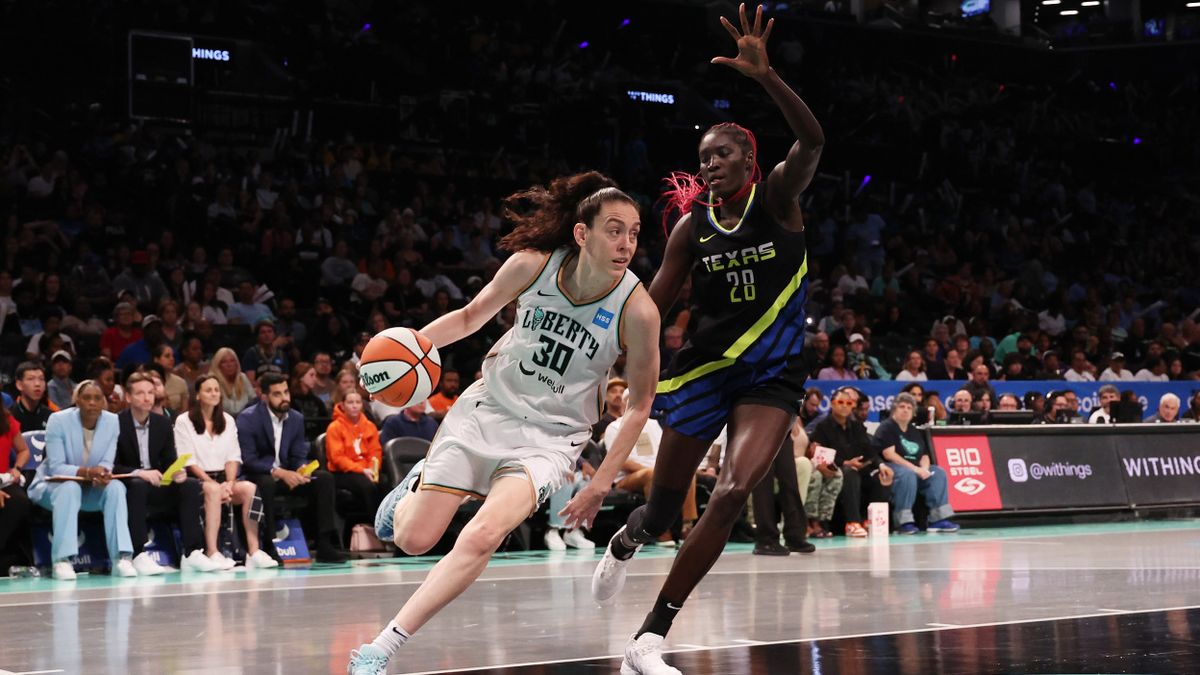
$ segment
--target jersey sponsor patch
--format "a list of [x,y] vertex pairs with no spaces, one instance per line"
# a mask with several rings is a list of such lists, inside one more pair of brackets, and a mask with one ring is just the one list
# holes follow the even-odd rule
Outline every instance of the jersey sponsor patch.
[[592,321],[592,323],[602,328],[607,329],[610,327],[614,318],[614,314],[602,308],[598,309]]

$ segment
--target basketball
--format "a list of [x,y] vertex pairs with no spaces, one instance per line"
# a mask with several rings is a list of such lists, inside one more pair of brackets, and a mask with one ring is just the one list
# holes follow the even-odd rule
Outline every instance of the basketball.
[[359,364],[361,383],[373,398],[393,407],[405,408],[424,401],[432,394],[440,379],[441,373],[440,355],[431,340],[412,329],[403,327],[393,327],[380,332],[372,338],[364,349]]

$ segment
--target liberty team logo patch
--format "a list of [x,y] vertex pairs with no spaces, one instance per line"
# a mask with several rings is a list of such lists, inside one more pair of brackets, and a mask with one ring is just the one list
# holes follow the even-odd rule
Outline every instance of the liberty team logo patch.
[[536,331],[538,327],[543,321],[545,314],[544,310],[538,306],[533,312],[531,322],[531,330]]
[[612,313],[601,308],[597,310],[592,322],[593,324],[605,329],[609,328],[614,318]]

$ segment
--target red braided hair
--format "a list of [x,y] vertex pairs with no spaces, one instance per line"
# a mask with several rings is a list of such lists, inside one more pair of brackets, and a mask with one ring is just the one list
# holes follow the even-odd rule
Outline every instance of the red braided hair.
[[707,130],[704,135],[712,133],[729,133],[743,150],[756,155],[748,182],[728,199],[718,199],[711,203],[702,201],[700,197],[709,188],[699,173],[673,172],[663,180],[667,187],[661,198],[667,201],[663,214],[663,232],[669,234],[669,224],[674,214],[678,218],[689,212],[694,202],[707,207],[719,207],[727,201],[736,201],[748,193],[753,184],[761,180],[761,170],[757,161],[757,143],[753,132],[735,123],[726,122],[714,125]]

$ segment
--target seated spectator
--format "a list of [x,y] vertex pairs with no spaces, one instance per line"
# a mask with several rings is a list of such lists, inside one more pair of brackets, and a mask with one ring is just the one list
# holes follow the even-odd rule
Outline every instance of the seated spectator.
[[1189,402],[1188,410],[1181,417],[1181,421],[1195,423],[1200,421],[1200,389],[1193,392]]
[[1065,394],[1061,391],[1053,391],[1046,396],[1045,412],[1038,422],[1044,424],[1062,424],[1069,423],[1072,416],[1072,409]]
[[[948,349],[943,362],[931,362],[928,368],[928,375],[930,380],[968,380],[968,372],[963,368],[962,355],[957,349]],[[934,345],[938,344],[931,340]]]
[[73,366],[73,358],[67,351],[59,350],[54,353],[51,358],[51,378],[47,386],[47,395],[50,404],[54,405],[57,409],[62,409],[70,406],[73,392],[76,384],[71,378]]
[[[642,493],[648,500],[652,488],[655,463],[662,435],[662,429],[656,420],[650,419],[645,424],[634,447],[617,476],[613,487],[631,492]],[[681,514],[683,525],[682,536],[686,537],[698,517],[696,501],[696,482],[693,478],[682,506]],[[604,444],[606,448],[611,448],[626,418],[621,417],[610,424],[605,431]],[[659,538],[661,543],[674,541],[671,532],[667,531]],[[627,404],[629,394],[627,390],[623,395]]]
[[138,305],[144,308],[157,308],[160,302],[167,297],[168,292],[158,273],[151,268],[149,256],[145,250],[138,250],[132,252],[129,258],[130,267],[125,270],[112,280],[112,285],[119,295],[125,292],[130,293],[137,301]]
[[142,338],[128,345],[116,360],[114,365],[119,369],[124,369],[129,366],[141,365],[149,362],[159,346],[163,345],[162,321],[157,315],[149,314],[142,319]]
[[1006,381],[1023,381],[1032,379],[1032,377],[1025,372],[1025,359],[1018,353],[1014,352],[1006,355],[1004,358],[999,379]]
[[20,423],[0,405],[0,575],[6,575],[10,565],[28,565],[32,562],[27,543],[30,539],[26,530],[32,503],[23,487],[24,478],[21,469],[29,460],[30,452],[21,434]]
[[985,364],[978,364],[972,367],[971,374],[971,378],[964,388],[971,396],[972,400],[978,398],[982,392],[986,392],[988,396],[989,408],[993,406],[998,398],[994,389],[989,382],[991,374],[989,367]]
[[1057,353],[1051,350],[1047,350],[1042,353],[1042,367],[1035,375],[1035,379],[1040,380],[1063,380],[1062,370]]
[[1146,360],[1142,369],[1138,371],[1135,377],[1135,381],[1152,382],[1166,382],[1170,380],[1167,370],[1167,362],[1162,356],[1149,356]]
[[380,438],[381,444],[385,445],[394,438],[409,437],[422,438],[431,442],[436,434],[439,425],[433,418],[425,413],[425,402],[405,408],[398,413],[388,416],[380,432]]
[[806,429],[817,419],[822,415],[821,406],[824,400],[824,395],[821,390],[815,387],[810,387],[805,392],[800,411],[799,416],[802,426]]
[[113,314],[114,323],[101,334],[100,343],[100,355],[112,360],[117,359],[126,347],[142,338],[142,330],[135,325],[135,309],[131,303],[121,302],[114,307]]
[[947,475],[943,468],[931,465],[931,454],[925,433],[911,424],[916,401],[908,394],[899,394],[896,399],[890,417],[881,424],[875,435],[875,441],[883,458],[895,473],[893,492],[893,509],[899,534],[910,535],[920,531],[915,523],[912,508],[919,494],[923,495],[929,508],[928,532],[956,532],[960,527],[948,519],[955,513],[949,504]]
[[804,365],[804,370],[814,379],[827,361],[830,344],[829,337],[825,332],[817,332],[810,337],[808,343],[801,351],[801,359]]
[[164,342],[157,347],[152,357],[152,363],[160,365],[162,372],[163,386],[165,390],[166,402],[166,407],[180,414],[186,413],[189,405],[189,386],[184,378],[175,373],[175,353],[171,345]]
[[158,315],[161,320],[161,342],[170,346],[174,350],[178,350],[182,342],[183,333],[180,327],[180,310],[179,305],[174,299],[165,299],[158,305]]
[[923,407],[927,410],[933,407],[934,415],[934,423],[947,420],[949,414],[945,407],[939,392],[930,390],[925,392],[924,397],[921,402]]
[[1181,401],[1177,395],[1167,392],[1161,396],[1156,413],[1146,418],[1143,422],[1152,423],[1174,423],[1179,421],[1179,413]]
[[913,350],[908,353],[903,368],[895,377],[895,381],[926,381],[929,379],[925,371],[925,362],[919,350]]
[[246,350],[241,359],[241,366],[245,374],[252,382],[256,382],[256,373],[260,366],[269,364],[277,366],[280,372],[287,373],[290,369],[288,358],[284,350],[287,340],[277,336],[273,321],[268,319],[255,321],[252,332],[255,336],[255,344]]
[[[45,459],[39,466],[29,492],[31,501],[52,512],[53,526],[51,553],[53,577],[62,580],[74,580],[76,576],[71,560],[78,552],[78,515],[81,510],[103,512],[105,536],[114,576],[135,577],[139,574],[132,563],[133,549],[128,523],[125,485],[120,480],[113,480],[112,469],[116,451],[119,426],[116,415],[105,410],[105,393],[94,381],[85,380],[77,386],[74,397],[75,407],[51,415],[46,426]],[[49,479],[62,476],[68,478],[60,482]]]
[[181,338],[180,357],[180,362],[173,371],[185,382],[188,391],[192,391],[196,380],[202,375],[209,372],[211,366],[203,361],[204,353],[203,342],[194,334],[186,334]]
[[48,399],[45,372],[39,363],[28,361],[20,364],[15,371],[15,380],[18,396],[10,408],[10,412],[25,432],[45,429],[48,419],[58,408]]
[[961,389],[956,391],[952,400],[952,407],[950,412],[970,412],[974,410],[974,400],[970,391],[966,389]]
[[847,361],[846,350],[844,346],[835,344],[830,348],[828,360],[825,365],[818,373],[817,379],[822,380],[858,380],[857,375],[851,370],[847,368]]
[[984,390],[979,392],[976,396],[972,398],[972,411],[983,413],[986,419],[987,413],[991,410],[992,406],[991,394],[988,391]]
[[1091,382],[1096,380],[1094,374],[1095,366],[1088,361],[1086,353],[1082,349],[1077,349],[1072,352],[1071,367],[1062,375],[1066,381],[1077,382]]
[[135,372],[126,380],[125,391],[130,405],[117,415],[119,429],[113,469],[114,474],[133,474],[120,480],[125,484],[129,528],[133,549],[133,566],[140,575],[157,575],[166,572],[144,549],[147,538],[149,506],[167,507],[178,515],[184,556],[204,546],[200,525],[200,511],[203,500],[199,483],[187,477],[186,471],[181,469],[169,477],[170,483],[167,487],[160,486],[165,472],[177,459],[176,445],[171,425],[165,416],[154,413],[154,384],[151,377],[143,372]]
[[[204,507],[204,547],[194,549],[183,559],[182,568],[186,571],[208,572],[231,569],[235,563],[220,552],[218,540],[222,523],[221,511],[224,504],[240,506],[246,541],[246,568],[273,568],[279,563],[261,548],[258,523],[252,507],[257,490],[253,482],[238,479],[242,453],[237,426],[233,417],[223,410],[218,376],[209,373],[198,378],[188,414],[177,418],[174,427],[174,440],[179,452],[193,455],[187,464],[188,470],[201,487]],[[268,536],[276,530],[268,528]]]
[[1046,400],[1044,395],[1039,392],[1033,391],[1025,392],[1023,399],[1024,409],[1029,410],[1033,412],[1040,417],[1044,415],[1046,407]]
[[852,388],[844,387],[835,391],[831,399],[830,413],[817,422],[810,436],[810,441],[836,450],[834,463],[841,471],[843,479],[840,502],[846,522],[845,533],[848,537],[867,537],[867,531],[863,525],[863,508],[862,501],[864,490],[869,501],[890,501],[892,470],[881,462],[863,425],[854,418],[853,412],[858,403],[859,394]]
[[333,477],[326,471],[318,469],[306,477],[297,471],[308,463],[309,445],[303,435],[303,416],[291,410],[288,383],[282,375],[267,372],[260,380],[260,401],[247,408],[237,416],[238,437],[246,477],[256,484],[263,502],[266,532],[275,532],[274,496],[281,487],[307,498],[311,510],[315,511],[317,552],[316,559],[321,562],[344,562],[346,558],[339,548],[334,516],[335,485]]
[[[331,418],[329,409],[326,405],[313,391],[316,383],[316,370],[310,362],[300,362],[293,367],[289,384],[292,395],[292,407],[303,415],[306,423],[306,437],[315,438],[317,434],[324,432]],[[314,423],[320,426],[313,427]]]
[[274,325],[275,330],[279,340],[279,348],[283,350],[292,362],[300,361],[300,346],[304,344],[307,334],[307,327],[296,318],[297,314],[296,301],[290,297],[284,297],[279,300],[278,307],[278,317]]
[[876,379],[887,380],[891,378],[890,374],[885,370],[875,357],[868,353],[869,345],[864,333],[855,333],[850,336],[847,357],[847,363],[850,370],[855,373],[857,379],[862,380]]
[[430,414],[439,423],[456,401],[459,395],[460,380],[459,373],[453,369],[443,370],[439,390],[428,399]]
[[106,399],[106,404],[108,412],[118,413],[126,407],[126,403],[123,388],[117,382],[116,369],[110,360],[101,356],[93,360],[89,365],[87,372],[88,379],[92,380],[101,387]]
[[60,331],[63,318],[61,310],[53,309],[42,309],[42,330],[31,337],[26,348],[25,359],[30,360],[41,360],[43,353],[42,345],[57,337],[62,339],[62,349],[73,354],[76,350],[72,337]]
[[230,324],[253,325],[257,322],[264,319],[273,321],[275,317],[268,306],[256,300],[257,288],[251,280],[243,280],[238,284],[237,293],[237,301],[231,304],[226,314]]
[[872,435],[880,423],[870,420],[871,406],[871,400],[861,389],[853,388],[857,396],[857,401],[853,413],[855,420],[864,425],[868,435]]
[[254,402],[255,394],[255,387],[243,371],[237,356],[231,348],[224,347],[216,351],[210,365],[209,374],[215,375],[221,389],[223,410],[230,415],[236,416]]
[[335,380],[332,376],[333,370],[333,357],[327,352],[319,351],[314,354],[312,363],[315,373],[315,377],[311,392],[318,397],[327,407],[330,403],[330,399],[336,384]]
[[1102,382],[1111,381],[1134,381],[1135,378],[1132,372],[1124,368],[1126,361],[1123,352],[1113,352],[1109,359],[1109,365],[1101,374],[1097,379]]
[[622,395],[628,387],[627,381],[613,376],[606,385],[605,408],[601,417],[592,429],[592,440],[598,443],[603,439],[604,433],[608,425],[624,413],[624,399]]
[[152,409],[155,414],[162,415],[173,425],[175,419],[180,413],[168,407],[164,376],[165,371],[160,364],[152,362],[140,369],[150,376],[154,384],[154,403]]
[[1111,384],[1105,384],[1098,389],[1099,404],[1089,417],[1088,423],[1093,424],[1110,424],[1115,422],[1116,414],[1112,406],[1120,400],[1120,393],[1117,387]]
[[812,465],[806,488],[802,486],[802,490],[806,496],[805,501],[805,509],[808,513],[808,535],[814,538],[832,538],[832,520],[844,480],[842,473],[835,461],[829,462],[817,457],[818,451],[821,447],[820,442],[809,440],[806,455]]
[[356,391],[348,394],[343,401],[334,407],[333,419],[326,429],[325,444],[328,470],[332,475],[337,488],[350,491],[359,502],[367,507],[366,512],[373,518],[382,497],[379,487],[380,471],[382,463],[382,449],[379,432],[373,423],[363,414],[364,404],[362,396]]
[[998,410],[1003,411],[1016,411],[1020,410],[1021,403],[1019,398],[1014,393],[1005,393],[1000,395]]

